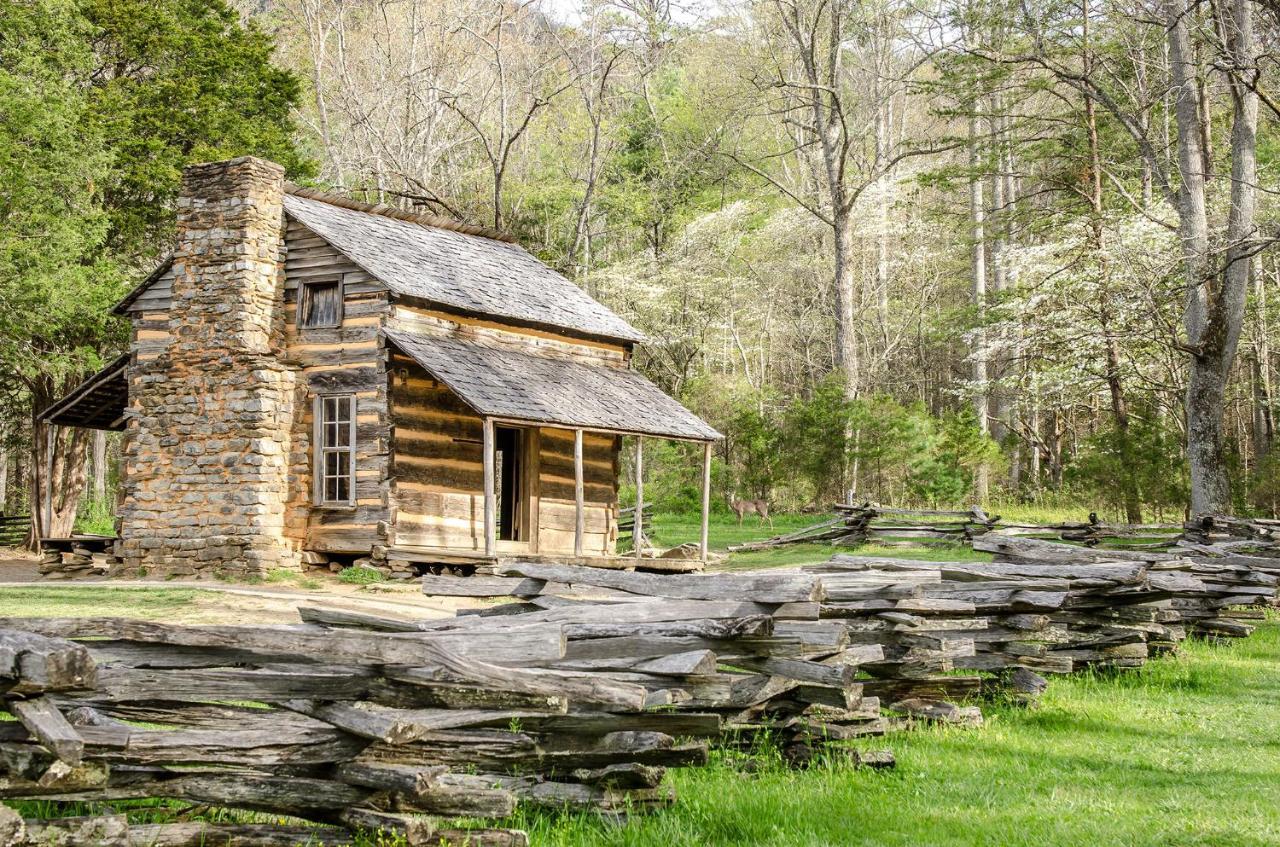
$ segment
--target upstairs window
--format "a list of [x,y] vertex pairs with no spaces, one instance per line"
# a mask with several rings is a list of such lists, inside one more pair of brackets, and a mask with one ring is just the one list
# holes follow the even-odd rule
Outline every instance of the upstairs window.
[[299,286],[298,327],[303,328],[329,328],[341,326],[343,317],[343,293],[341,280],[337,278],[304,282]]
[[355,429],[355,398],[350,395],[322,396],[316,398],[315,483],[315,498],[317,505],[354,505]]

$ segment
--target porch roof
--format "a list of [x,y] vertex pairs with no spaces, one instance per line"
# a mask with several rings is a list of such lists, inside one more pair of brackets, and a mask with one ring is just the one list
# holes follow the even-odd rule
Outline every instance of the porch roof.
[[128,400],[128,386],[126,374],[129,354],[122,354],[99,372],[90,377],[65,397],[40,412],[40,418],[54,424],[68,426],[115,431],[122,431],[125,427],[125,411]]
[[383,333],[392,344],[447,386],[482,417],[625,434],[645,435],[709,442],[723,437],[717,431],[634,370],[521,352],[452,338],[424,335],[388,328]]

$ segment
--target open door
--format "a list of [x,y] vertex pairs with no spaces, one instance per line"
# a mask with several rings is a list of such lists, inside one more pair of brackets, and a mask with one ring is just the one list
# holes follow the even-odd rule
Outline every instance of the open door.
[[526,468],[528,431],[521,428],[496,426],[494,433],[495,459],[495,508],[497,520],[496,535],[498,541],[526,542],[530,540],[529,523],[529,495]]

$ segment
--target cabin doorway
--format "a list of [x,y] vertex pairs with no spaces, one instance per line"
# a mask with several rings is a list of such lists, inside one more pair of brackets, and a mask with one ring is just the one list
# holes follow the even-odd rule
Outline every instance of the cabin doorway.
[[523,428],[496,426],[494,430],[496,515],[497,519],[496,536],[499,541],[526,542],[530,540],[529,521],[529,491],[527,470],[529,431]]

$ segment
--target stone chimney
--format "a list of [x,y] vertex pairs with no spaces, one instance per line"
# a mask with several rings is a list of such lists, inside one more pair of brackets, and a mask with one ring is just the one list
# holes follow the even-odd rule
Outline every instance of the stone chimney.
[[144,360],[136,356],[131,371],[120,550],[126,569],[181,576],[228,573],[259,576],[274,568],[296,566],[297,556],[283,534],[296,375],[281,362],[283,319],[283,168],[272,162],[246,157],[223,162],[194,165],[184,171],[180,198],[168,346],[163,354]]

